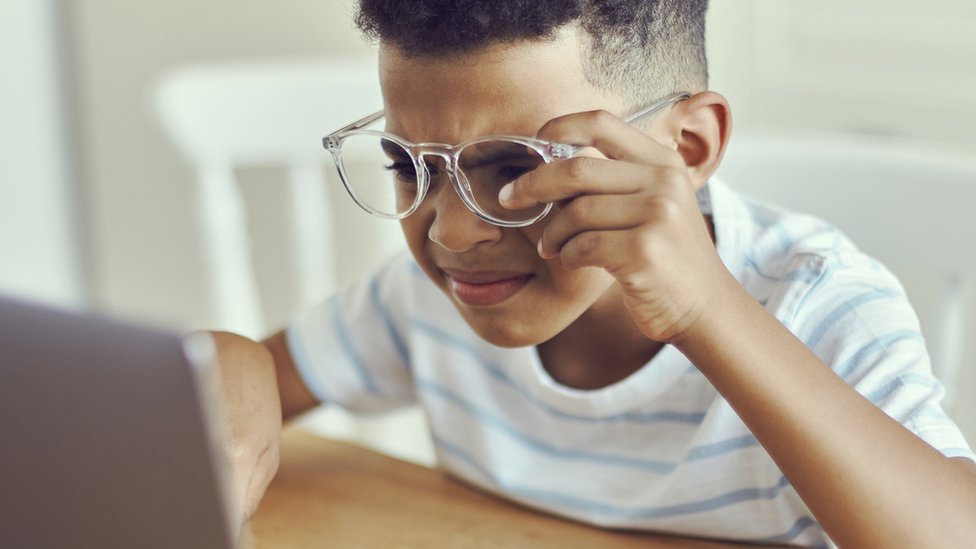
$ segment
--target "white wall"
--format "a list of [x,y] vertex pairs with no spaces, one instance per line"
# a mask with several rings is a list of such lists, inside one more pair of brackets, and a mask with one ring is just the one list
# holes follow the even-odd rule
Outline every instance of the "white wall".
[[[207,0],[132,1],[128,0],[74,0],[66,4],[72,28],[70,59],[76,73],[84,171],[91,223],[95,302],[99,307],[123,315],[180,327],[198,325],[207,314],[201,243],[194,208],[193,172],[163,133],[152,111],[152,89],[161,75],[173,67],[192,63],[319,56],[329,53],[366,58],[371,52],[352,27],[350,1],[292,0],[286,2]],[[274,215],[282,210],[281,196],[269,191],[266,181],[276,181],[275,174],[245,173],[245,184],[256,191],[248,196],[257,213],[255,237],[262,278],[268,288],[282,288],[275,273],[281,246]],[[272,302],[271,311],[276,318],[282,317]]]
[[74,179],[69,172],[71,158],[67,138],[68,124],[61,91],[63,85],[57,40],[58,32],[56,15],[52,2],[45,0],[4,0],[0,5],[0,122],[0,292],[77,307],[85,302],[84,279],[80,259],[83,240],[76,222],[81,203],[75,195]]

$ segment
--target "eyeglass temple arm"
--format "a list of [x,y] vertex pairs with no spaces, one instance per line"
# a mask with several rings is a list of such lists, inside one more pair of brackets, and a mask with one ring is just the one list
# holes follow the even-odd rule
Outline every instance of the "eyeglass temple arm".
[[337,130],[329,135],[335,135],[343,132],[361,129],[371,124],[384,116],[386,110],[380,110],[361,119],[351,123]]
[[[633,114],[623,120],[627,123],[633,123],[652,115],[676,103],[691,98],[692,94],[688,92],[679,92],[668,97],[659,102]],[[330,137],[345,132],[360,129],[371,124],[381,118],[385,115],[385,110],[380,110],[361,119],[349,124],[330,134],[322,140],[326,145]]]
[[691,92],[679,92],[665,98],[659,102],[644,109],[630,115],[624,119],[624,122],[630,124],[652,115],[681,101],[686,100],[692,97]]

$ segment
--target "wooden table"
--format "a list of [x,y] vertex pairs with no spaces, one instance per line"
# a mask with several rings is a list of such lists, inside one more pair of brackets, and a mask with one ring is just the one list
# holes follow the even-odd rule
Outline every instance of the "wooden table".
[[568,547],[657,548],[699,548],[746,547],[656,535],[607,531],[533,511],[479,491],[451,479],[441,472],[405,462],[350,444],[324,439],[292,427],[283,435],[280,469],[251,524],[252,539],[258,549],[305,549],[322,547],[383,549],[388,548],[564,548]]

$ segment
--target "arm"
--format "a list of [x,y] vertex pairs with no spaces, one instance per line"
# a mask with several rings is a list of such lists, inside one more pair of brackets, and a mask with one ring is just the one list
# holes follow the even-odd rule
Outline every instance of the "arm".
[[300,379],[288,349],[283,332],[279,332],[261,343],[234,334],[220,332],[211,334],[217,346],[220,378],[227,429],[228,447],[227,457],[230,462],[232,485],[232,504],[236,505],[233,516],[241,516],[244,523],[253,515],[268,485],[277,471],[279,460],[279,441],[283,418],[288,419],[315,406],[317,402]]
[[314,397],[299,375],[293,358],[288,348],[285,332],[281,331],[263,340],[262,344],[269,352],[274,362],[277,386],[281,403],[282,417],[286,421],[320,404],[318,400]]
[[946,458],[851,388],[731,279],[712,305],[710,314],[700,316],[697,322],[673,341],[726,398],[781,469],[833,540],[843,547],[963,547],[976,537],[976,464],[968,460]]
[[721,263],[693,195],[716,169],[729,134],[728,107],[719,95],[704,92],[664,113],[645,134],[604,113],[581,113],[551,120],[538,134],[546,140],[594,146],[605,158],[580,157],[543,166],[519,178],[502,192],[508,207],[517,208],[545,202],[559,203],[538,243],[542,257],[560,258],[565,268],[600,267],[613,275],[622,289],[628,313],[646,338],[674,344],[709,378],[759,440],[834,541],[845,547],[964,547],[976,537],[976,466],[967,460],[947,459],[857,393],[768,313],[736,281]]

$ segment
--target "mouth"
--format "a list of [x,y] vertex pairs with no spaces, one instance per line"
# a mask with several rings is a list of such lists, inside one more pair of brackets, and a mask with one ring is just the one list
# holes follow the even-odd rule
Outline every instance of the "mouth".
[[447,279],[451,291],[457,299],[466,305],[476,307],[488,307],[502,303],[522,290],[534,276],[532,273],[505,271],[459,271],[447,269],[441,269]]

